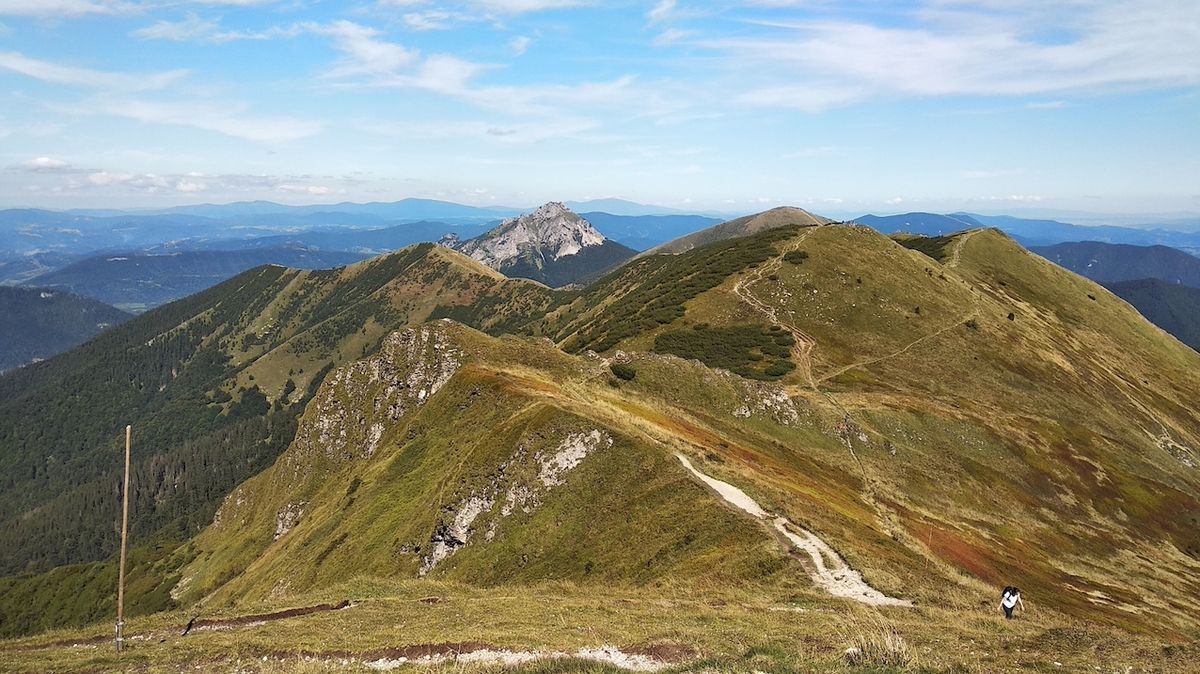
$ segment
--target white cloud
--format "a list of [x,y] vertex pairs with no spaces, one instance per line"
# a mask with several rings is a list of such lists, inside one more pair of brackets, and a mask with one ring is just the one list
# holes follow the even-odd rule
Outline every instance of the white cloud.
[[661,0],[647,13],[647,17],[652,23],[656,22],[660,22],[669,18],[675,9],[677,4],[677,0]]
[[694,31],[671,28],[663,31],[655,37],[653,45],[658,46],[664,46],[678,43],[686,39],[695,35]]
[[209,189],[208,185],[205,183],[197,181],[185,179],[181,179],[175,183],[175,190],[179,192],[188,193],[193,193],[205,191]]
[[1025,108],[1030,109],[1040,109],[1047,110],[1062,109],[1068,107],[1065,101],[1041,101],[1039,102],[1031,102],[1025,105]]
[[486,10],[502,14],[508,14],[512,15],[551,10],[565,9],[582,6],[590,3],[581,0],[473,0],[472,4]]
[[979,201],[996,202],[1025,203],[1042,201],[1043,197],[1039,195],[1025,195],[1014,194],[1003,196],[993,196],[981,197]]
[[342,52],[343,56],[330,73],[330,77],[346,77],[350,76],[393,73],[412,65],[417,61],[418,51],[405,48],[401,45],[380,39],[381,31],[346,20],[340,20],[328,25],[310,25],[309,29],[315,33],[332,37],[337,49]]
[[531,38],[527,36],[518,36],[511,39],[508,46],[516,56],[521,56],[527,51],[532,42]]
[[161,89],[177,81],[188,74],[186,70],[178,70],[142,75],[108,72],[62,65],[32,58],[16,52],[0,52],[0,70],[6,70],[49,83],[92,88],[115,89],[134,91]]
[[114,173],[106,171],[98,171],[87,176],[86,180],[88,184],[95,186],[105,186],[123,184],[129,183],[136,177],[132,174],[126,173]]
[[202,19],[193,13],[189,13],[185,19],[174,22],[163,20],[144,28],[133,31],[130,35],[142,39],[149,39],[166,40],[180,42],[210,38],[218,32],[219,22],[215,20],[208,20]]
[[68,162],[61,160],[44,156],[40,156],[23,162],[19,165],[23,170],[35,172],[58,172],[71,169],[72,165]]
[[320,185],[306,185],[282,184],[277,187],[278,191],[288,193],[309,195],[310,196],[321,196],[333,194],[334,190],[326,186]]
[[239,139],[271,143],[288,142],[320,133],[322,127],[319,123],[286,117],[260,117],[243,115],[244,107],[236,104],[217,104],[209,102],[187,103],[169,103],[141,100],[97,101],[80,109],[76,112],[102,114],[127,118],[148,123],[190,127],[216,132]]
[[[703,44],[728,56],[728,65],[754,83],[742,102],[813,110],[878,96],[1012,95],[1023,96],[1082,91],[1094,92],[1194,85],[1200,82],[1200,3],[1153,0],[1037,5],[1029,3],[943,2],[933,0],[913,13],[911,22],[901,27],[844,20],[758,22],[765,35],[704,40]],[[1052,41],[1030,36],[1030,25],[1042,32],[1066,35]],[[816,88],[817,96],[805,95]]]
[[33,16],[58,17],[91,14],[109,14],[135,11],[138,7],[135,3],[106,0],[0,0],[0,15]]
[[427,11],[407,13],[403,16],[403,20],[406,26],[410,29],[419,31],[436,30],[444,30],[450,28],[450,22],[452,15],[448,12],[437,10],[431,10]]

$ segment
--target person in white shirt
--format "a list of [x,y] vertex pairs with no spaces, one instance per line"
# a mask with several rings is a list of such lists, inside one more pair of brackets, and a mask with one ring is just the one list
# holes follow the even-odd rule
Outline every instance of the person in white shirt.
[[1006,587],[1003,592],[1000,606],[1004,612],[1007,619],[1012,619],[1014,610],[1019,605],[1023,612],[1025,609],[1019,588],[1013,587]]

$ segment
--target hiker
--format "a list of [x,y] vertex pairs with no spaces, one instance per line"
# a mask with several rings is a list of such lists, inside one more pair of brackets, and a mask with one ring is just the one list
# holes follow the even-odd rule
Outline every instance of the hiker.
[[1024,611],[1025,609],[1019,588],[1010,586],[1005,588],[1003,592],[1000,606],[1003,610],[1007,619],[1012,619],[1014,610],[1016,606],[1020,605],[1021,610]]

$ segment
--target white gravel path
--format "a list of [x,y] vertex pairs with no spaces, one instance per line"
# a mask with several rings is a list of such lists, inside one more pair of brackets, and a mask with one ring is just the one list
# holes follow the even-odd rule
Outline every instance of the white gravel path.
[[772,516],[742,490],[730,484],[701,473],[682,453],[676,456],[688,471],[719,494],[725,501],[757,519],[770,521],[773,527],[785,537],[795,549],[805,552],[810,556],[813,564],[812,578],[814,583],[832,595],[875,606],[913,606],[910,601],[887,596],[867,584],[859,572],[851,568],[834,549],[814,534],[782,517]]

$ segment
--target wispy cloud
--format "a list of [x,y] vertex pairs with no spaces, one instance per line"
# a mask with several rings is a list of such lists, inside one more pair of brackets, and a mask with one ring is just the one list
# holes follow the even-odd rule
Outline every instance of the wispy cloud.
[[584,0],[472,0],[471,4],[486,10],[497,13],[514,15],[535,12],[564,9],[591,4]]
[[202,19],[193,13],[189,13],[185,19],[178,21],[161,20],[152,25],[133,31],[131,36],[143,39],[149,39],[166,40],[180,42],[208,39],[217,34],[219,27],[219,21]]
[[146,194],[196,194],[209,192],[225,194],[255,194],[265,196],[272,193],[311,196],[315,197],[346,193],[348,186],[361,184],[363,180],[349,176],[319,176],[299,174],[279,175],[255,174],[213,174],[195,171],[164,174],[104,169],[77,170],[80,175],[65,175],[59,182],[45,183],[34,187],[58,193],[73,192],[139,193]]
[[0,0],[0,15],[52,17],[75,16],[90,14],[108,14],[133,11],[138,10],[138,5],[132,2],[99,0]]
[[189,73],[185,70],[178,70],[140,75],[110,72],[64,65],[29,57],[16,52],[0,52],[0,70],[6,70],[48,83],[79,87],[133,91],[161,89],[179,80]]
[[647,13],[647,17],[652,23],[664,21],[669,18],[676,8],[677,0],[659,0],[653,8]]
[[147,123],[189,127],[215,132],[235,138],[266,143],[282,143],[312,136],[320,132],[322,127],[321,123],[287,117],[263,117],[244,114],[246,106],[228,103],[198,102],[161,102],[132,99],[95,101],[79,107],[76,112],[87,114],[101,114],[126,118]]
[[[767,34],[755,37],[714,37],[700,43],[727,56],[729,65],[770,80],[743,96],[743,102],[814,110],[877,96],[1024,95],[1200,84],[1200,5],[1161,0],[1139,2],[1077,3],[1070,6],[1069,18],[1053,17],[1071,27],[1068,38],[1046,43],[1028,35],[1028,4],[1008,5],[1010,12],[997,12],[994,3],[962,2],[931,2],[912,17],[916,25],[894,26],[844,20],[785,20],[760,22]],[[803,92],[815,89],[818,94],[807,98]]]

